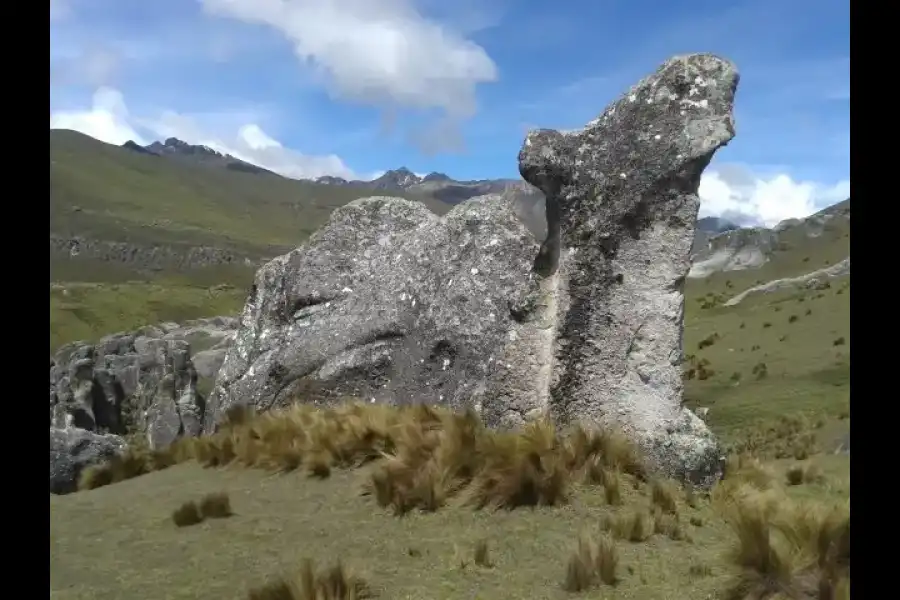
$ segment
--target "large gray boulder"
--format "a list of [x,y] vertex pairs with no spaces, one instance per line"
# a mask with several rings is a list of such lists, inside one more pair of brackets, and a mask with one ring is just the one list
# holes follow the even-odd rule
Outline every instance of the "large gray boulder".
[[49,462],[50,494],[66,494],[76,491],[78,479],[82,470],[91,465],[106,461],[124,451],[126,444],[121,437],[109,434],[104,435],[73,427],[63,428],[50,427],[49,432],[50,455]]
[[529,134],[518,159],[522,176],[546,194],[547,238],[539,247],[515,214],[512,200],[503,194],[471,199],[440,219],[418,203],[396,198],[377,197],[358,200],[334,212],[330,221],[303,246],[261,267],[206,408],[205,431],[213,431],[229,406],[251,404],[261,411],[297,400],[328,404],[348,395],[377,402],[422,402],[476,409],[490,426],[515,426],[548,413],[560,423],[582,422],[621,425],[647,452],[657,470],[705,485],[716,479],[721,467],[721,448],[700,419],[682,407],[683,286],[689,267],[699,202],[697,192],[701,173],[717,149],[733,138],[732,107],[738,76],[731,63],[708,54],[671,58],[579,132],[540,131]]
[[739,76],[733,64],[709,54],[673,57],[580,131],[565,133],[543,130],[529,134],[518,158],[522,176],[547,194],[548,236],[535,263],[538,271],[547,274],[553,308],[553,375],[548,387],[550,411],[562,422],[577,420],[622,426],[662,470],[706,485],[720,473],[721,449],[702,421],[682,405],[683,387],[681,370],[684,310],[684,291],[699,206],[698,189],[701,175],[715,152],[735,136],[732,109]]
[[[197,390],[204,377],[210,379],[215,376],[237,323],[234,318],[217,317],[183,324],[165,324],[145,327],[135,332],[112,334],[95,343],[75,342],[61,347],[50,360],[50,425],[60,428],[71,426],[85,430],[118,434],[134,433],[145,434],[151,447],[164,447],[181,435],[197,435],[201,432],[205,397]],[[191,345],[201,349],[201,374],[194,366],[191,356]]]

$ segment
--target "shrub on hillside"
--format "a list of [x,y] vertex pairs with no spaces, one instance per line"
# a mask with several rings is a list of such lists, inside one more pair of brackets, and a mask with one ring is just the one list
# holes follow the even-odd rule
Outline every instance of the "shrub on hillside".
[[721,338],[717,332],[713,332],[698,343],[698,350],[702,350],[713,345]]
[[230,499],[227,493],[211,493],[206,495],[200,500],[199,507],[200,513],[204,519],[213,518],[226,518],[233,515],[230,503]]
[[172,519],[176,526],[181,527],[185,527],[201,523],[204,520],[196,503],[192,501],[183,504],[172,513]]

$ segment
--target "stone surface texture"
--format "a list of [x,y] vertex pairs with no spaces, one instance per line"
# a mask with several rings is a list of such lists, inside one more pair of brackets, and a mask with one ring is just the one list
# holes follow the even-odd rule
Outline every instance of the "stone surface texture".
[[298,400],[326,404],[351,396],[392,403],[421,402],[476,409],[490,426],[511,427],[548,413],[560,424],[579,422],[620,426],[647,451],[652,467],[705,486],[719,476],[721,449],[703,422],[682,405],[683,291],[697,219],[699,178],[715,152],[734,136],[732,107],[739,74],[730,62],[711,55],[699,54],[672,58],[579,131],[538,130],[529,134],[518,157],[521,175],[546,194],[547,238],[540,247],[515,215],[510,198],[502,194],[471,199],[439,218],[417,203],[397,198],[375,197],[358,200],[340,209],[305,245],[261,267],[206,408],[204,431],[211,432],[230,406],[249,403],[262,411]]
[[109,434],[105,435],[74,427],[62,428],[50,427],[50,494],[66,494],[76,491],[78,479],[82,470],[91,465],[107,460],[125,450],[125,442],[121,437]]
[[[144,327],[138,331],[110,335],[95,343],[74,342],[61,347],[50,360],[50,427],[73,427],[85,430],[118,434],[145,434],[151,447],[164,447],[182,435],[197,435],[201,432],[205,400],[202,390],[205,379],[207,389],[211,386],[237,323],[234,318],[216,317],[179,325],[172,323]],[[191,346],[202,349],[198,354],[199,367],[195,368],[191,356]]]

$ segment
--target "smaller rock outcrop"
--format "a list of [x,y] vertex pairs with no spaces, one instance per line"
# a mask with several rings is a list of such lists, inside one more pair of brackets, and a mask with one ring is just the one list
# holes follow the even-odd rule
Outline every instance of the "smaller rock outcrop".
[[[195,436],[200,433],[205,400],[201,388],[211,387],[236,324],[235,319],[221,317],[190,322],[184,325],[170,324],[145,327],[138,331],[107,336],[95,344],[76,342],[61,347],[50,360],[50,426],[60,428],[71,426],[83,430],[116,434],[144,433],[151,447],[164,447],[183,435]],[[199,349],[200,373],[191,358],[191,345]]]
[[66,494],[76,491],[78,478],[86,467],[107,460],[124,451],[126,445],[123,439],[117,435],[101,434],[74,427],[60,428],[50,427],[50,457],[49,462],[50,494]]

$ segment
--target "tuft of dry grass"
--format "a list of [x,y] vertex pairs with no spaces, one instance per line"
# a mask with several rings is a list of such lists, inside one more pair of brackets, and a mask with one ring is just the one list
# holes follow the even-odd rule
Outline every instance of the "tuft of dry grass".
[[601,529],[612,533],[616,538],[636,543],[645,541],[651,537],[655,531],[655,520],[652,514],[645,508],[636,508],[625,512],[606,516],[601,522]]
[[813,419],[802,413],[797,414],[781,416],[777,420],[759,422],[755,426],[748,428],[739,444],[734,444],[731,449],[735,453],[750,453],[760,458],[774,458],[778,459],[792,457],[798,460],[804,460],[820,451],[817,434],[822,419]]
[[738,539],[730,558],[740,571],[728,590],[727,598],[735,600],[750,598],[773,598],[778,595],[789,598],[837,598],[849,588],[849,505],[825,508],[807,503],[800,503],[751,488],[745,484],[743,491],[730,496],[726,507],[727,518]]
[[490,556],[489,545],[487,540],[479,540],[475,545],[473,560],[476,566],[487,568],[493,568],[494,564]]
[[618,550],[613,539],[608,535],[604,533],[596,541],[590,536],[586,534],[579,536],[576,547],[568,561],[563,586],[566,591],[575,593],[585,591],[601,582],[607,585],[614,585],[618,582],[617,572],[619,561]]
[[665,513],[670,514],[678,514],[678,509],[677,498],[679,494],[679,486],[670,480],[654,479],[651,483],[650,489],[652,503]]
[[680,518],[676,514],[666,513],[657,508],[653,516],[653,533],[656,534],[664,535],[675,541],[681,541],[686,540],[687,536],[681,524]]
[[121,455],[115,456],[105,462],[89,466],[79,476],[78,491],[90,490],[144,475],[151,472],[164,469],[189,459],[193,456],[190,449],[193,440],[179,440],[166,449],[150,450],[142,440],[132,439],[129,445]]
[[373,597],[372,591],[363,579],[348,573],[340,561],[325,570],[317,571],[311,559],[305,559],[298,574],[294,577],[277,579],[249,591],[248,600],[359,600]]
[[206,495],[200,500],[199,507],[200,513],[204,519],[211,518],[227,518],[233,515],[230,503],[230,499],[227,493],[211,493]]
[[177,527],[185,527],[195,525],[201,523],[204,518],[195,501],[190,501],[183,504],[173,512],[171,516],[173,521]]
[[232,407],[215,435],[181,441],[152,461],[148,453],[135,451],[135,466],[125,475],[108,477],[113,466],[105,465],[82,488],[96,487],[98,477],[105,484],[154,470],[156,466],[194,460],[209,468],[232,464],[284,473],[301,470],[318,479],[329,477],[333,469],[369,468],[363,492],[400,516],[414,509],[434,512],[452,500],[478,508],[511,509],[522,506],[551,506],[566,502],[573,484],[603,485],[609,504],[621,503],[620,475],[645,478],[645,469],[636,449],[621,432],[596,430],[578,426],[562,432],[547,418],[533,421],[518,431],[495,431],[488,429],[474,412],[457,413],[424,405],[398,407],[352,402],[331,409],[301,404],[259,415],[244,407]]
[[[562,432],[547,417],[529,423],[517,431],[489,430],[474,411],[459,413],[425,405],[395,407],[351,401],[330,409],[300,404],[258,415],[246,407],[231,407],[215,435],[180,440],[169,448],[152,452],[136,446],[120,457],[85,473],[80,489],[92,489],[193,459],[208,468],[235,465],[283,473],[301,471],[312,477],[328,478],[334,469],[368,468],[362,493],[373,497],[378,505],[402,516],[412,510],[436,511],[451,501],[476,508],[509,509],[525,506],[552,506],[567,502],[573,485],[602,485],[608,505],[622,503],[621,478],[625,476],[638,482],[646,479],[646,470],[637,450],[622,432],[575,426]],[[666,490],[660,502],[673,501]]]
[[795,465],[788,469],[786,473],[786,478],[787,484],[793,486],[805,484],[817,484],[825,482],[825,476],[821,469],[816,464],[806,464],[804,465]]
[[617,472],[607,469],[602,472],[602,483],[604,490],[604,496],[607,503],[612,506],[617,506],[622,504],[622,495],[621,480]]

